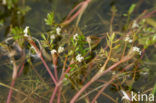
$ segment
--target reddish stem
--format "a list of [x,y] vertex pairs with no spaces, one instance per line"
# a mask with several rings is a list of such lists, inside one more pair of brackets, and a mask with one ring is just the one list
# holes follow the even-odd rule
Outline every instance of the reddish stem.
[[[7,103],[10,103],[13,91],[12,89],[13,87],[14,87],[17,76],[17,73],[16,73],[15,77],[12,79],[11,86],[12,88],[11,88],[10,88],[7,100]],[[17,71],[16,72],[18,72],[18,70],[21,64],[17,67]],[[23,66],[23,64],[21,68],[22,70]]]
[[55,86],[57,84],[56,80],[53,75],[50,69],[45,61],[41,55],[40,58],[42,62],[47,70],[50,76],[54,82]]
[[50,99],[49,103],[53,103],[53,101],[55,97],[56,93],[58,89],[58,88],[57,84],[54,90]]
[[[90,1],[92,0],[87,0],[80,3],[70,11],[66,19],[61,25],[66,25],[70,23],[79,15],[81,15],[81,13],[85,10],[86,7],[86,8]],[[73,16],[71,16],[73,12],[76,11],[76,9],[78,9],[78,7],[80,7],[79,10],[75,14],[73,14]],[[70,17],[71,16],[71,17]]]
[[24,66],[25,61],[24,63],[23,61],[22,66],[18,74],[19,77],[22,73],[25,65]]
[[156,14],[156,10],[154,11],[153,11],[149,13],[144,16],[143,17],[143,18],[147,18],[154,14],[155,12]]
[[13,91],[12,89],[14,87],[15,83],[15,79],[13,79],[11,83],[11,86],[12,88],[10,88],[7,100],[7,103],[10,103]]
[[57,64],[58,58],[57,54],[52,54],[53,63],[54,67],[54,74],[57,81],[58,81],[58,77],[57,68]]
[[61,88],[59,86],[58,90],[58,94],[57,103],[60,103],[61,97]]
[[66,20],[69,19],[69,18],[72,14],[75,10],[76,12],[76,8],[77,10],[79,6],[80,7],[84,2],[82,2],[80,3],[70,11],[66,18]]
[[54,67],[54,74],[57,81],[58,79],[57,70],[57,66],[55,64]]
[[50,76],[54,82],[55,86],[57,84],[56,80],[53,75],[50,69],[42,56],[42,54],[38,48],[35,43],[31,38],[32,37],[28,37],[28,41],[31,45],[32,46],[34,47],[35,51],[40,58],[45,67],[48,72]]

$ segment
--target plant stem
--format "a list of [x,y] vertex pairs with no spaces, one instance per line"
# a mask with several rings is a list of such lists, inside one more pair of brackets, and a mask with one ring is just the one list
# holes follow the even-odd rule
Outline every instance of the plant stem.
[[55,97],[56,93],[58,90],[58,86],[56,85],[51,97],[49,103],[53,103],[53,101]]
[[28,37],[27,39],[31,46],[34,47],[35,51],[40,58],[45,67],[53,81],[55,85],[57,84],[56,80],[53,75],[50,69],[44,59],[41,52],[38,48],[35,43],[31,38],[32,37]]
[[48,72],[54,82],[55,86],[57,84],[56,80],[53,75],[51,71],[50,70],[50,69],[45,61],[41,55],[40,58],[41,60]]
[[60,88],[59,86],[58,91],[57,103],[60,103],[61,97],[61,86]]
[[[10,88],[7,100],[7,103],[10,103],[12,95],[13,90]],[[13,79],[11,83],[11,87],[13,88],[15,84],[15,79]]]

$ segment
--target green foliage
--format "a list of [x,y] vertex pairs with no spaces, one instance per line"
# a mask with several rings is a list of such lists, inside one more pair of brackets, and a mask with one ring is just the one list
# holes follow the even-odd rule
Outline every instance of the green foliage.
[[50,26],[52,26],[54,23],[54,12],[51,12],[47,14],[47,18],[45,19],[45,23]]
[[87,46],[88,44],[84,35],[78,35],[77,39],[75,41],[72,37],[71,40],[73,45],[75,49],[76,54],[80,54],[79,53],[83,55],[84,55],[88,52],[86,51],[89,51],[89,47],[86,48],[86,44]]
[[14,39],[16,40],[22,38],[23,38],[23,29],[21,28],[16,27],[11,29],[11,34],[12,34]]
[[132,4],[129,9],[128,11],[128,15],[131,15],[134,10],[136,6],[136,4]]
[[[116,34],[114,33],[110,34],[112,35],[107,34],[107,46],[108,44],[109,48],[114,49],[118,49],[120,47],[119,40],[120,39],[115,40]],[[112,48],[112,46],[113,46],[113,47]]]
[[140,28],[141,32],[140,30],[141,34],[140,32],[138,37],[140,38],[138,38],[139,44],[143,45],[145,47],[143,48],[148,48],[150,46],[155,44],[156,42],[156,34],[155,33],[156,31],[154,27],[148,27],[150,26],[145,27],[147,26],[144,27],[143,25],[147,25],[148,24],[143,23],[139,25],[142,25]]
[[28,6],[25,7],[19,7],[19,12],[23,15],[24,15],[29,11],[32,9]]
[[6,0],[7,5],[8,9],[9,9],[13,8],[18,1],[19,0]]

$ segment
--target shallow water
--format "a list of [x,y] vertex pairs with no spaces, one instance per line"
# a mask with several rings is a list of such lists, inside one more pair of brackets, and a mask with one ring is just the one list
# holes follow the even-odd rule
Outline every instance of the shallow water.
[[[120,29],[124,26],[124,22],[120,20],[124,18],[123,17],[122,14],[127,12],[127,11],[131,4],[136,3],[140,3],[140,7],[135,11],[132,17],[133,18],[134,18],[144,11],[145,9],[149,9],[154,7],[156,4],[155,0],[103,0],[93,0],[83,15],[80,22],[79,26],[82,31],[85,35],[94,35],[101,34],[101,33],[109,31],[109,23],[111,16],[110,9],[112,5],[116,6],[118,10],[118,14],[116,15],[114,25],[115,25],[113,29],[116,30]],[[49,29],[45,24],[44,19],[46,16],[48,12],[53,11],[55,12],[55,18],[56,22],[61,23],[62,21],[73,7],[77,4],[83,0],[72,1],[74,0],[26,0],[25,6],[26,5],[30,6],[31,10],[25,15],[21,21],[18,21],[18,25],[23,26],[21,27],[30,26],[30,30],[32,35],[38,37],[40,34],[40,32],[45,32],[49,30]],[[145,62],[147,62],[145,66],[150,72],[150,74],[146,75],[142,75],[138,77],[138,79],[136,83],[134,83],[134,89],[137,89],[143,85],[145,85],[145,88],[153,86],[155,82],[156,72],[155,67],[156,69],[156,62],[155,64],[156,58],[156,50],[152,50],[152,54],[149,50],[149,54],[150,60],[145,60]],[[3,61],[3,53],[0,53],[0,82],[4,83],[9,84],[11,76],[10,74],[11,72],[10,65],[4,64],[10,62],[8,61]],[[10,23],[12,23],[9,18],[12,18],[12,15],[7,15],[3,17],[6,19],[4,27],[0,27],[0,41],[4,40],[7,34],[7,30]],[[7,94],[8,89],[4,88],[5,87],[0,86],[0,97],[1,101],[5,100],[7,98],[1,96],[2,92],[5,92],[4,95],[8,95]],[[120,97],[117,92],[113,92],[111,91],[111,87],[109,87],[109,88],[105,90],[105,92],[116,97]],[[112,103],[109,99],[101,97],[98,101],[100,103]],[[73,91],[72,90],[68,93],[69,97],[73,95],[69,93]],[[83,103],[85,101],[79,101],[79,103]],[[94,98],[94,94],[90,96],[92,97],[93,96]],[[145,84],[148,82],[147,86]],[[121,101],[118,102],[121,103]],[[43,67],[39,68],[40,69]]]

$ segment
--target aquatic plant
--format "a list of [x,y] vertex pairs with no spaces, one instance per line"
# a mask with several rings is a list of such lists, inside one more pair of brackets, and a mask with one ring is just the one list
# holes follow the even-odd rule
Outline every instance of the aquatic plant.
[[[66,101],[72,103],[83,100],[87,103],[96,103],[99,97],[104,94],[104,90],[111,85],[115,86],[116,92],[120,92],[123,96],[121,100],[126,100],[131,103],[131,98],[128,94],[132,91],[134,82],[137,78],[138,73],[145,72],[149,73],[144,69],[139,69],[144,65],[143,61],[148,50],[150,46],[155,47],[156,39],[156,32],[155,28],[156,22],[152,17],[156,12],[155,10],[150,11],[146,11],[141,14],[135,18],[131,19],[134,9],[135,11],[136,4],[132,4],[127,13],[123,14],[126,18],[126,22],[122,30],[114,30],[113,25],[114,20],[118,9],[114,6],[111,7],[112,17],[110,20],[110,31],[100,34],[86,36],[81,30],[78,26],[80,20],[82,15],[85,11],[87,7],[91,0],[86,0],[81,2],[72,9],[69,13],[64,21],[60,24],[56,22],[54,18],[55,14],[54,12],[50,12],[44,20],[45,24],[49,26],[49,31],[41,33],[39,38],[34,36],[31,32],[31,27],[27,26],[26,27],[14,26],[10,28],[9,35],[5,40],[0,43],[0,45],[3,51],[7,52],[8,57],[12,68],[12,79],[10,87],[4,84],[5,83],[0,83],[0,85],[6,87],[10,89],[8,94],[7,103],[10,103],[12,99],[13,91],[17,91],[25,97],[22,102],[26,102],[29,97],[34,103],[38,101],[38,97],[50,103],[60,103]],[[28,78],[31,77],[27,85],[31,85],[35,88],[31,95],[24,93],[28,87],[20,86],[21,82],[25,82],[23,78]],[[46,70],[49,75],[44,78],[43,74],[35,69],[39,65],[42,70]],[[76,19],[77,16],[78,18],[75,26],[69,30],[66,27],[67,25]],[[65,94],[69,92],[69,87],[72,88],[72,98],[68,98]],[[46,94],[47,98],[41,96],[38,94],[44,94],[45,90],[43,89],[44,85],[47,92]],[[118,101],[112,98],[112,97],[105,94],[109,99],[115,103]],[[19,84],[20,91],[15,88],[15,83]],[[12,8],[13,4],[8,4],[8,9]],[[152,93],[155,94],[155,87],[154,85]],[[35,73],[30,75],[29,72],[31,72],[34,71]],[[91,94],[96,91],[93,98]],[[34,98],[30,96],[34,93],[35,94]],[[36,66],[36,65],[40,61],[42,62]],[[90,91],[89,87],[93,86]],[[32,71],[28,69],[32,67]],[[46,79],[50,77],[51,80]],[[96,86],[92,84],[97,83]],[[128,89],[123,86],[126,85]],[[30,67],[26,67],[29,65]]]

